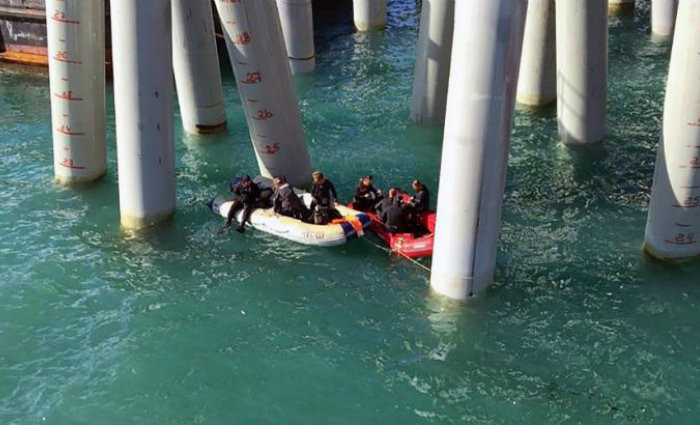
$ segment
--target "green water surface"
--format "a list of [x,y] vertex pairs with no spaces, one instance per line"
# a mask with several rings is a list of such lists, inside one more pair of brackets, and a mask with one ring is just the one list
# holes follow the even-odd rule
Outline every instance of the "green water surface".
[[[183,135],[177,113],[177,213],[172,221],[139,236],[123,234],[119,226],[115,144],[111,85],[108,98],[109,174],[96,184],[68,190],[53,183],[49,98],[47,76],[0,72],[0,424],[110,425],[149,424],[642,424],[697,425],[700,421],[700,264],[674,266],[650,261],[640,253],[660,122],[670,45],[649,40],[649,1],[640,1],[634,16],[610,20],[609,136],[604,143],[583,150],[562,147],[556,137],[556,110],[516,110],[496,281],[484,295],[463,304],[430,295],[426,273],[404,260],[391,257],[361,240],[334,249],[307,248],[257,232],[217,234],[222,221],[206,209],[207,199],[226,192],[228,179],[237,171],[255,172],[255,161],[230,70],[224,73],[229,132],[204,139]],[[436,190],[442,130],[415,126],[408,118],[418,15],[413,0],[391,0],[389,28],[380,34],[356,35],[350,22],[317,25],[318,68],[315,75],[295,80],[314,166],[325,171],[347,200],[358,175],[373,172],[379,186],[405,186],[416,176]]]

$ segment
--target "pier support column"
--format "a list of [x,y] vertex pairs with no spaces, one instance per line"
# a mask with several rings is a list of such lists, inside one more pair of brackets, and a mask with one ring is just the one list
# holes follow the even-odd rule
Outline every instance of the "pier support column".
[[700,78],[700,25],[700,0],[679,0],[677,25],[673,45],[666,92],[661,143],[658,151],[647,222],[644,248],[649,254],[662,259],[681,259],[700,255]]
[[678,5],[678,0],[652,0],[651,5],[651,29],[653,35],[664,37],[673,37]]
[[311,0],[277,0],[277,4],[290,66],[292,74],[300,74],[313,72],[315,68],[315,54],[313,20],[312,4]]
[[171,33],[171,0],[120,0],[111,2],[112,43],[114,78],[114,90],[121,222],[124,227],[137,228],[153,224],[169,217],[175,209],[175,192],[173,114],[172,42]]
[[491,283],[495,267],[496,249],[499,235],[508,151],[515,99],[527,4],[527,0],[458,0],[455,11],[455,26],[438,199],[437,220],[431,278],[431,286],[438,293],[457,299],[465,299],[483,290]]
[[606,106],[607,52],[608,25],[607,20],[607,0],[568,0],[557,1],[556,9],[557,101],[559,133],[564,144],[583,144],[602,141],[605,137],[607,108]]
[[608,0],[608,9],[610,13],[624,13],[633,11],[635,6],[635,0]]
[[245,110],[247,121],[261,174],[268,177],[276,175],[286,176],[289,182],[297,186],[307,186],[310,174],[310,163],[299,108],[293,86],[277,8],[274,0],[215,0],[222,23],[223,30],[240,97]]
[[360,31],[375,31],[384,29],[386,27],[387,15],[387,0],[353,0],[354,21],[356,28]]
[[93,0],[86,2],[79,0],[46,0],[51,110],[52,116],[54,167],[56,180],[63,184],[91,181],[103,176],[106,171],[105,98],[105,47],[104,0]]
[[518,83],[517,102],[521,104],[534,107],[546,105],[555,101],[557,96],[556,57],[555,0],[529,0],[524,37],[522,56]]
[[454,14],[455,0],[423,0],[413,86],[413,100],[411,114],[413,120],[420,123],[435,124],[440,124],[444,123],[447,96],[454,21]]
[[226,127],[226,115],[216,42],[212,7],[209,0],[172,0],[173,67],[182,121],[185,131],[192,134],[208,134],[224,131]]

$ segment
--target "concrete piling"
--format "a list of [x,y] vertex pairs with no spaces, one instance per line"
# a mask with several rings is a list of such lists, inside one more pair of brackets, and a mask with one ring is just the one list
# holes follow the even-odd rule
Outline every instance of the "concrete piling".
[[556,57],[556,34],[555,11],[555,0],[529,0],[525,29],[517,95],[517,102],[521,104],[534,107],[546,105],[555,101],[557,96]]
[[276,175],[285,176],[292,185],[303,186],[308,184],[310,173],[310,162],[298,104],[292,83],[282,32],[275,0],[215,0],[240,95],[246,114],[247,121],[261,174],[267,177]]
[[601,141],[605,138],[607,108],[606,104],[607,60],[607,39],[608,29],[606,0],[568,0],[556,2],[557,104],[559,132],[562,142],[566,144],[585,144]]
[[46,8],[51,109],[52,113],[53,145],[55,178],[58,182],[66,184],[91,181],[99,178],[106,173],[105,97],[105,47],[104,0],[85,2],[78,0],[46,0]]
[[292,74],[300,74],[313,72],[315,68],[315,53],[313,19],[312,4],[311,0],[277,0],[277,4],[290,66]]
[[209,0],[172,0],[172,20],[173,66],[181,115],[184,129],[190,134],[206,134],[224,131],[226,127],[226,115],[215,35],[212,6]]
[[435,124],[440,124],[444,123],[447,96],[454,24],[454,14],[455,0],[423,0],[413,86],[413,100],[411,114],[413,120],[420,123]]
[[387,0],[353,0],[354,23],[358,30],[364,32],[381,30],[386,27],[387,15]]
[[111,12],[115,105],[120,207],[122,226],[129,228],[139,228],[159,222],[171,216],[175,208],[175,192],[173,116],[172,40],[171,35],[171,0],[120,0],[111,2]]
[[465,299],[483,290],[491,283],[494,273],[509,145],[527,6],[527,0],[461,0],[456,2],[454,35],[438,197],[437,220],[431,278],[431,286],[437,293],[458,299]]
[[673,37],[678,5],[678,0],[651,0],[651,29],[653,35],[663,37]]
[[700,5],[700,0],[680,0],[676,30],[673,45],[666,93],[661,141],[658,151],[646,229],[644,250],[653,256],[662,259],[681,259],[700,255],[700,78]]

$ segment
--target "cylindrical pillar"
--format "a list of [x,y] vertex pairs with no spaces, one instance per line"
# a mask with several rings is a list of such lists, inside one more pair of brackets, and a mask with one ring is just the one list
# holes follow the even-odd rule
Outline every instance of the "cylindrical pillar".
[[54,167],[56,180],[65,184],[95,180],[106,173],[105,97],[105,49],[104,0],[85,2],[78,0],[46,0],[48,46],[53,138]]
[[438,293],[457,299],[464,299],[485,289],[490,283],[493,277],[500,224],[510,134],[514,108],[527,4],[527,0],[458,0],[455,11],[455,27],[438,197],[437,220],[431,278],[431,286]]
[[605,137],[606,125],[607,36],[608,32],[607,13],[607,0],[567,0],[557,2],[556,9],[557,101],[559,133],[564,144],[583,144],[601,141]]
[[240,97],[244,107],[251,136],[261,174],[267,177],[286,176],[289,182],[297,186],[307,186],[310,173],[310,163],[298,105],[291,78],[282,32],[275,0],[215,0],[222,23],[223,30]]
[[635,0],[608,0],[608,8],[611,13],[620,13],[633,11],[635,6]]
[[123,226],[131,228],[143,227],[166,219],[173,213],[175,206],[174,142],[173,135],[173,88],[172,67],[171,0],[120,0],[110,2],[111,12],[115,112],[121,221]]
[[444,123],[447,96],[454,21],[454,14],[455,0],[423,0],[415,66],[415,72],[413,86],[413,100],[411,114],[413,120],[420,123],[435,124],[440,124]]
[[645,237],[645,250],[653,256],[663,259],[680,259],[700,255],[700,77],[700,0],[680,0],[666,92],[661,143],[658,151]]
[[651,0],[651,29],[653,35],[664,37],[669,37],[673,36],[678,6],[678,0]]
[[354,21],[356,28],[360,31],[372,31],[381,30],[386,27],[387,15],[387,0],[353,0]]
[[207,134],[220,132],[226,129],[226,115],[215,35],[212,6],[209,0],[172,0],[173,67],[182,121],[185,131],[192,134]]
[[286,48],[292,74],[300,74],[313,72],[315,68],[315,54],[313,20],[312,5],[311,0],[277,0],[277,5],[279,12]]
[[518,103],[529,106],[540,106],[549,104],[555,101],[557,96],[556,57],[555,0],[529,0],[524,37],[517,96]]

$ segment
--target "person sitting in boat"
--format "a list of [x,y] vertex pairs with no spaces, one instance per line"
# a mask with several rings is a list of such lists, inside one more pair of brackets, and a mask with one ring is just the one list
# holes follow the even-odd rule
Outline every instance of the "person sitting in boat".
[[[379,215],[380,220],[384,223],[388,232],[393,234],[406,232],[408,227],[408,217],[406,208],[398,201],[397,190],[393,187],[389,192],[389,196],[393,201],[386,203],[386,207],[384,207]],[[396,201],[392,199],[396,197]]]
[[233,219],[238,212],[243,208],[243,215],[240,223],[236,230],[242,234],[245,230],[245,224],[248,220],[253,209],[256,208],[260,195],[260,190],[257,184],[246,174],[242,178],[231,185],[231,190],[234,195],[234,201],[228,213],[225,228],[230,227]]
[[417,179],[412,182],[412,186],[415,192],[415,194],[411,199],[408,205],[417,213],[421,213],[425,212],[429,210],[430,198],[430,194],[427,187],[418,180]]
[[275,214],[279,214],[300,220],[305,221],[309,214],[307,209],[303,202],[295,192],[291,185],[287,183],[285,178],[277,176],[273,178],[273,183],[275,191],[272,197],[273,210]]
[[397,188],[390,188],[387,194],[387,197],[376,203],[374,208],[377,216],[381,216],[382,212],[388,208],[395,203],[399,205],[403,204],[402,203],[402,199],[398,195]]
[[359,179],[358,185],[355,190],[353,202],[353,208],[360,211],[367,211],[372,209],[376,204],[376,203],[382,199],[382,195],[381,190],[374,188],[372,175],[368,175]]
[[311,194],[313,199],[310,206],[310,210],[313,215],[313,222],[316,224],[326,224],[329,220],[340,217],[340,213],[335,208],[335,203],[337,199],[337,192],[333,184],[330,180],[326,179],[323,173],[317,171],[312,174],[313,180]]

